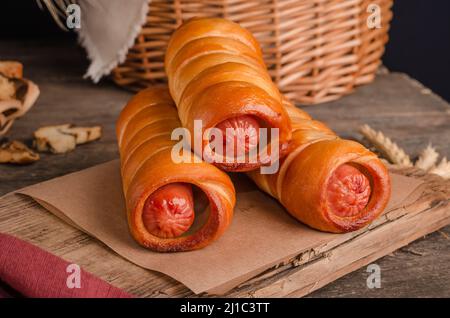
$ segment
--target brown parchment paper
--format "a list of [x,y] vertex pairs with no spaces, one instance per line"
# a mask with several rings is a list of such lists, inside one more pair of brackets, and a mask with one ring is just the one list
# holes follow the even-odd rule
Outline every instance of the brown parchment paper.
[[[233,220],[231,226],[221,238],[204,249],[188,252],[166,254],[153,252],[138,245],[129,233],[121,185],[119,161],[115,160],[84,170],[21,189],[15,192],[30,196],[48,210],[65,221],[98,239],[124,258],[140,266],[166,274],[179,281],[196,293],[223,293],[269,268],[316,246],[332,241],[338,234],[324,233],[310,229],[294,219],[273,199],[258,190],[246,177],[234,176],[237,193],[237,203]],[[413,178],[392,174],[392,198],[386,211],[392,210],[411,200],[414,193],[421,194],[417,190],[421,182]]]

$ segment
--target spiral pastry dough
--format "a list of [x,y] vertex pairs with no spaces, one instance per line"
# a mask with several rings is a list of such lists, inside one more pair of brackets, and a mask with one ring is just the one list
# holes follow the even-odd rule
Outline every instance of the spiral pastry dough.
[[[137,242],[150,249],[162,252],[186,251],[204,247],[219,237],[227,228],[231,222],[235,200],[235,192],[233,184],[227,175],[213,165],[203,162],[194,162],[194,154],[190,153],[192,163],[174,163],[170,154],[176,141],[171,140],[171,132],[180,125],[176,109],[167,88],[149,88],[140,92],[131,99],[121,113],[117,123],[116,130],[121,160],[121,170],[123,187],[126,203],[129,227],[132,235]],[[208,214],[205,222],[195,228],[193,211],[194,205],[191,187],[197,189],[206,196],[209,202]]]
[[375,154],[356,142],[339,138],[324,124],[314,120],[305,112],[297,108],[285,99],[283,102],[291,120],[293,137],[287,155],[280,163],[280,169],[276,174],[264,175],[252,170],[248,174],[261,189],[275,198],[283,205],[292,216],[311,227],[323,231],[338,233],[353,231],[365,226],[379,216],[386,206],[390,197],[390,178],[387,170],[384,165]]
[[[201,120],[204,129],[217,128],[225,132],[227,128],[235,129],[240,128],[257,130],[261,127],[268,128],[278,128],[280,152],[285,151],[291,136],[290,120],[282,106],[282,99],[279,91],[272,81],[265,66],[260,48],[252,34],[235,23],[224,19],[216,18],[193,18],[182,25],[174,33],[169,42],[165,59],[165,66],[171,94],[175,101],[182,125],[194,133],[194,120]],[[265,159],[257,155],[243,162],[232,160],[228,162],[214,162],[217,166],[228,171],[247,171],[255,169],[265,163]],[[245,151],[249,153],[249,148],[257,146],[258,141],[245,145]],[[229,144],[234,139],[224,137],[224,145]],[[204,140],[203,149],[209,141]],[[264,148],[270,154],[269,146]]]

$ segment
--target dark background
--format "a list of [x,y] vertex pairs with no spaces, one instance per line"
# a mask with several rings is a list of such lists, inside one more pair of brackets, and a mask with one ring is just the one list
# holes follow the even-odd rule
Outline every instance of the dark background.
[[[415,78],[450,102],[450,0],[394,0],[394,19],[391,26],[390,37],[383,60],[386,66],[392,71],[404,72]],[[0,4],[0,39],[11,38],[30,38],[53,37],[63,40],[76,38],[75,33],[65,32],[59,29],[46,11],[40,11],[34,0],[2,0]]]

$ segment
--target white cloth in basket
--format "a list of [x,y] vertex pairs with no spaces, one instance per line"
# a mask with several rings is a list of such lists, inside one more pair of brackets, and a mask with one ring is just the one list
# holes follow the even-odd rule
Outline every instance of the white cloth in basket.
[[119,64],[124,62],[129,48],[133,46],[134,42],[146,20],[150,0],[80,0],[76,2],[80,5],[81,11],[81,26],[78,30],[79,38],[81,44],[86,50],[91,63],[85,76],[91,78],[94,82],[98,82],[103,76],[107,75]]

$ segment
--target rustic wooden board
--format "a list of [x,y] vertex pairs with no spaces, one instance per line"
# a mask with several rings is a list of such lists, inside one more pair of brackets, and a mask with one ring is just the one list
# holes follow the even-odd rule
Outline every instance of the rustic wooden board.
[[[31,166],[17,167],[0,165],[0,195],[28,185],[82,169],[117,158],[117,149],[114,133],[114,123],[118,113],[131,94],[117,88],[106,80],[96,86],[81,78],[88,65],[83,51],[72,41],[37,40],[19,41],[1,39],[0,44],[0,59],[20,59],[25,65],[25,74],[41,87],[41,95],[35,106],[24,118],[17,121],[7,137],[11,139],[29,140],[33,131],[42,125],[70,122],[81,125],[101,124],[105,130],[101,141],[82,146],[72,153],[63,156],[43,155],[41,161]],[[450,105],[418,83],[403,74],[385,74],[377,77],[374,83],[360,88],[353,94],[333,102],[307,108],[308,112],[316,118],[325,122],[339,134],[344,137],[361,140],[361,136],[357,132],[358,127],[365,123],[383,131],[415,157],[430,141],[443,156],[450,157]],[[348,296],[383,297],[450,297],[450,225],[376,261],[382,270],[382,289],[367,289],[366,284],[367,273],[363,267],[309,295],[313,297],[341,297]],[[70,255],[86,245],[97,250],[86,238],[51,215],[37,211],[43,215],[42,224],[37,223],[18,225],[17,231],[30,231],[30,239],[60,251],[60,255]],[[133,276],[110,269],[106,276],[113,280],[130,280],[128,290],[142,295],[146,294],[145,285],[151,280],[160,287],[155,295],[173,294],[190,295],[184,287],[170,285],[170,279],[151,275],[143,281],[132,281]],[[86,249],[83,258],[84,262],[94,269],[99,266]],[[48,238],[64,233],[57,243]],[[132,268],[135,272],[143,271],[138,268]],[[0,216],[0,222],[4,222],[4,216]]]
[[[400,208],[385,214],[374,222],[369,228],[342,235],[332,242],[304,252],[291,259],[287,260],[239,286],[225,295],[236,297],[265,297],[304,296],[334,280],[375,260],[403,246],[420,237],[436,230],[450,223],[450,181],[443,181],[440,177],[429,175],[419,176],[425,183],[421,188],[423,192],[418,198]],[[8,233],[37,245],[72,262],[79,264],[86,270],[135,295],[143,297],[165,296],[176,297],[194,295],[181,284],[162,274],[142,269],[120,257],[100,242],[73,228],[53,216],[27,197],[11,194],[0,200],[0,232]],[[405,174],[413,174],[415,170],[401,171]]]
[[304,296],[318,289],[342,276],[374,261],[408,244],[416,239],[450,224],[450,181],[444,181],[438,177],[427,175],[422,175],[416,169],[398,171],[406,175],[415,175],[426,182],[426,188],[422,195],[416,200],[399,209],[387,213],[370,225],[369,229],[364,229],[342,236],[342,243],[331,246],[324,245],[303,253],[279,269],[270,270],[261,277],[252,280],[236,290],[231,292],[230,296],[259,297],[299,297]]

